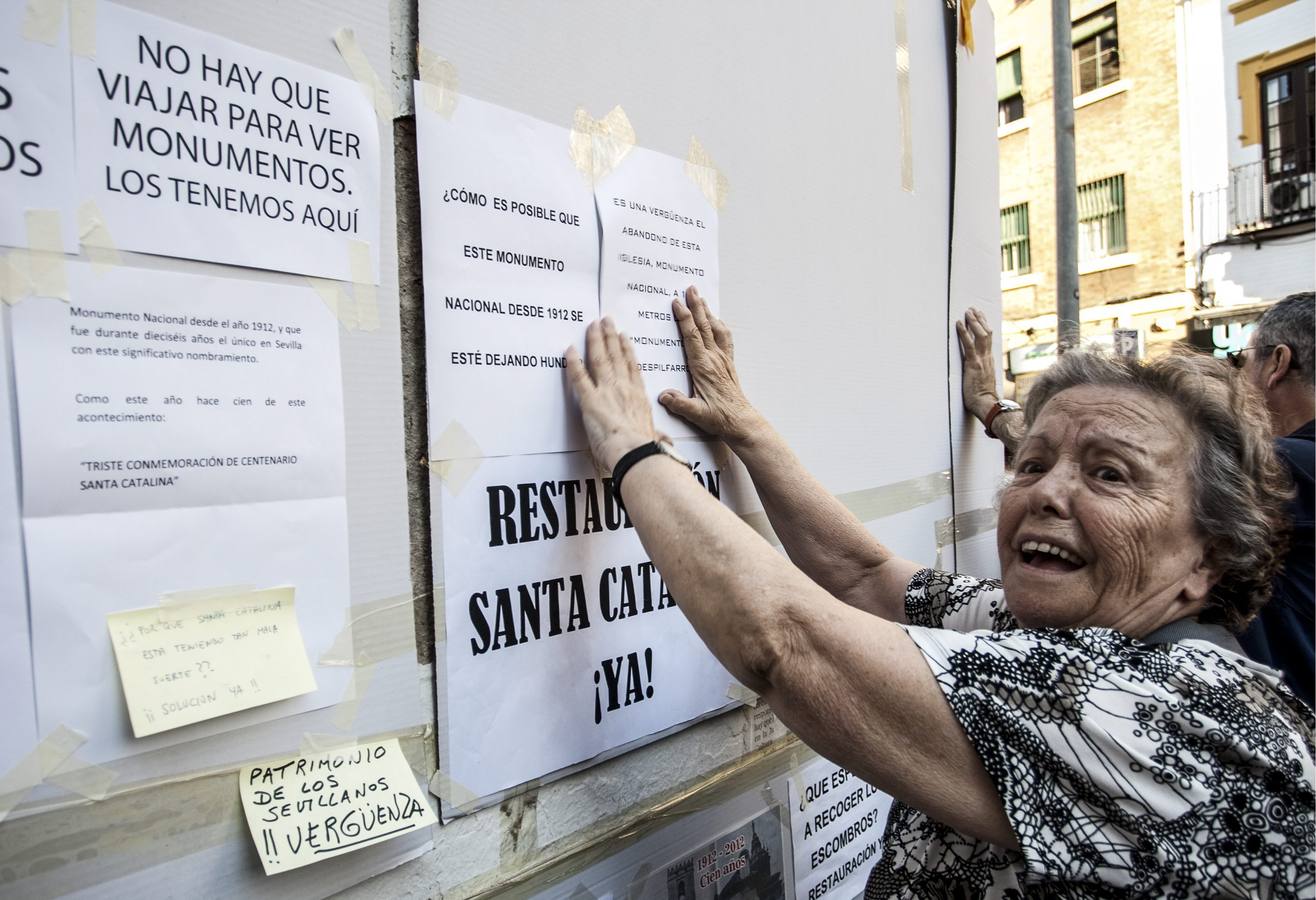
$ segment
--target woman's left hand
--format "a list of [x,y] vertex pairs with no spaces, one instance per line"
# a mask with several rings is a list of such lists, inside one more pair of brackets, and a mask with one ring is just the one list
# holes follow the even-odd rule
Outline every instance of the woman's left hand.
[[568,378],[581,408],[585,429],[595,461],[606,472],[610,472],[622,455],[639,446],[659,438],[653,424],[651,406],[628,338],[617,331],[611,319],[605,318],[588,325],[586,340],[588,368],[573,345],[566,353]]

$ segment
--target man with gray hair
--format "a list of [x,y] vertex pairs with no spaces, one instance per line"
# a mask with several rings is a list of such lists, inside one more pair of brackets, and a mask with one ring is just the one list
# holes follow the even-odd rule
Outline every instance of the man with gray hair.
[[1284,565],[1272,584],[1272,597],[1239,641],[1253,658],[1283,671],[1287,684],[1309,705],[1313,705],[1313,683],[1316,673],[1313,660],[1316,623],[1313,613],[1314,554],[1313,531],[1314,483],[1316,464],[1316,436],[1313,431],[1316,409],[1314,345],[1316,341],[1316,294],[1306,292],[1290,295],[1269,308],[1258,321],[1247,348],[1228,354],[1232,365],[1242,369],[1264,399],[1270,418],[1278,456],[1289,466],[1297,491],[1290,508],[1293,520],[1290,549]]

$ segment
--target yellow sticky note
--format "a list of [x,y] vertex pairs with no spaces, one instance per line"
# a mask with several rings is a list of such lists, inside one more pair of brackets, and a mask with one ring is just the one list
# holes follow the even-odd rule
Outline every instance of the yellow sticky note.
[[141,737],[314,691],[316,686],[294,610],[294,588],[283,587],[214,597],[110,614],[107,621],[135,737]]
[[240,793],[247,824],[267,876],[288,871],[423,829],[437,822],[396,738],[379,742],[365,743],[312,755],[296,756],[241,768]]

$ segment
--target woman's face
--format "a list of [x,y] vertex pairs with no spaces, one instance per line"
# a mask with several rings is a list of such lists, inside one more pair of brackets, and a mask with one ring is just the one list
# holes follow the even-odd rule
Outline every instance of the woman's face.
[[1180,412],[1167,400],[1129,388],[1085,387],[1064,390],[1046,403],[1016,455],[1016,474],[1001,496],[997,546],[1009,608],[1025,627],[1106,626],[1139,638],[1166,623],[1199,612],[1217,577],[1207,562],[1205,543],[1193,524],[1190,468],[1195,438]]

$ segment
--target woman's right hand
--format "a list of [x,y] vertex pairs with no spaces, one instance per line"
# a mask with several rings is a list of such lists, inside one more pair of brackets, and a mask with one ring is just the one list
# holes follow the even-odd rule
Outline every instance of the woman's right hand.
[[672,310],[682,337],[685,355],[694,390],[694,397],[688,397],[675,390],[663,391],[657,399],[669,412],[684,419],[712,436],[721,438],[733,445],[747,441],[763,422],[743,392],[734,366],[734,347],[731,332],[723,322],[711,313],[706,303],[693,286],[686,289],[685,302],[673,300]]

